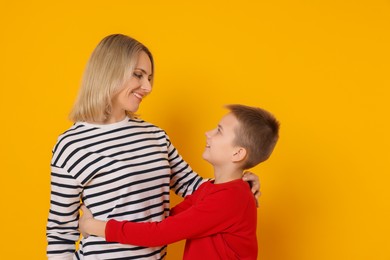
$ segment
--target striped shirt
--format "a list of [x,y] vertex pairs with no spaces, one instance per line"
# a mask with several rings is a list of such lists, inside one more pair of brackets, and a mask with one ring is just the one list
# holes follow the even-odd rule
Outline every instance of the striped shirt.
[[115,219],[142,222],[161,221],[169,215],[169,193],[170,187],[177,194],[183,197],[193,192],[203,181],[180,156],[163,130],[142,120],[127,118],[121,122],[105,125],[95,125],[82,122],[76,123],[67,131],[60,135],[54,148],[51,164],[51,197],[50,208],[47,226],[47,238],[48,242],[47,253],[49,259],[164,259],[166,252],[166,246],[149,248],[108,242],[101,238],[90,236],[81,240],[77,252],[75,248],[75,242],[79,240],[78,220],[80,200],[91,210],[95,218],[101,220]]

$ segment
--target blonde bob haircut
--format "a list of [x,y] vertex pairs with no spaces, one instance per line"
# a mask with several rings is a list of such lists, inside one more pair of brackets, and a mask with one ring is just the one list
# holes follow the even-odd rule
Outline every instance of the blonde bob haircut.
[[[144,52],[149,56],[152,66],[152,75],[151,84],[153,84],[154,68],[153,56],[146,46],[134,39],[128,36],[120,34],[114,34],[106,37],[99,43],[92,53],[89,59],[84,72],[82,81],[77,98],[69,117],[72,122],[85,122],[100,123],[106,121],[110,115],[112,106],[112,99],[114,95],[120,91],[126,80],[132,76],[140,53]],[[133,118],[136,116],[127,110],[128,117]]]

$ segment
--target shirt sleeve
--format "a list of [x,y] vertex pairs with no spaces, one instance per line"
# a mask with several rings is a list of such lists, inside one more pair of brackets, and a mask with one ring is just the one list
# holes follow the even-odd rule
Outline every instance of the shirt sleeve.
[[187,195],[184,200],[172,208],[170,210],[170,216],[173,216],[178,214],[186,210],[192,206],[193,200],[193,195]]
[[242,214],[243,208],[247,206],[239,200],[240,196],[231,192],[218,191],[210,195],[203,201],[174,216],[169,217],[161,222],[135,223],[133,222],[109,220],[106,226],[105,234],[107,242],[117,242],[125,244],[130,244],[150,247],[159,246],[175,242],[184,239],[190,239],[208,236],[225,231],[237,221],[239,214]]
[[193,193],[199,186],[201,184],[206,181],[191,169],[187,162],[185,162],[176,149],[170,141],[169,137],[166,134],[168,153],[168,159],[170,166],[171,170],[170,183],[170,188],[177,194],[183,197]]
[[75,251],[75,242],[79,239],[78,222],[80,202],[82,187],[74,178],[63,169],[58,167],[52,166],[51,169],[51,193],[50,208],[47,225],[46,232],[48,244],[47,249],[47,255],[48,259],[72,259]]

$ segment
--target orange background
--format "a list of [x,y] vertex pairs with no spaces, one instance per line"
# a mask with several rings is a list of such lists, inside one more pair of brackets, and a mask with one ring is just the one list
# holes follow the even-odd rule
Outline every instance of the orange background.
[[[211,167],[200,158],[205,145],[204,132],[214,127],[225,111],[222,106],[229,103],[239,103],[263,107],[273,112],[281,122],[281,138],[270,160],[252,170],[260,175],[262,186],[258,222],[259,260],[323,260],[327,259],[390,260],[390,194],[389,190],[390,128],[389,124],[390,2],[381,0],[361,1],[328,0],[324,1],[229,1],[197,1],[193,3],[182,1],[81,1],[4,1],[0,2],[1,42],[0,108],[2,112],[1,143],[0,152],[2,176],[0,193],[2,233],[0,245],[3,259],[45,259],[45,227],[49,204],[49,167],[51,151],[58,135],[71,125],[67,117],[74,100],[85,64],[94,47],[105,36],[112,33],[123,33],[133,36],[150,47],[156,59],[156,79],[152,95],[145,100],[139,111],[143,118],[165,129],[180,152],[196,171],[206,177],[212,177]],[[180,259],[184,245],[180,242],[170,246],[167,259]]]

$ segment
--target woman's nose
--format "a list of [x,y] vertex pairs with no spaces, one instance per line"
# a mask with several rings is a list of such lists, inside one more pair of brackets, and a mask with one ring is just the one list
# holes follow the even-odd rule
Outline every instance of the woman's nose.
[[151,83],[148,79],[146,81],[145,79],[142,83],[141,88],[142,89],[147,92],[151,92],[152,88]]

